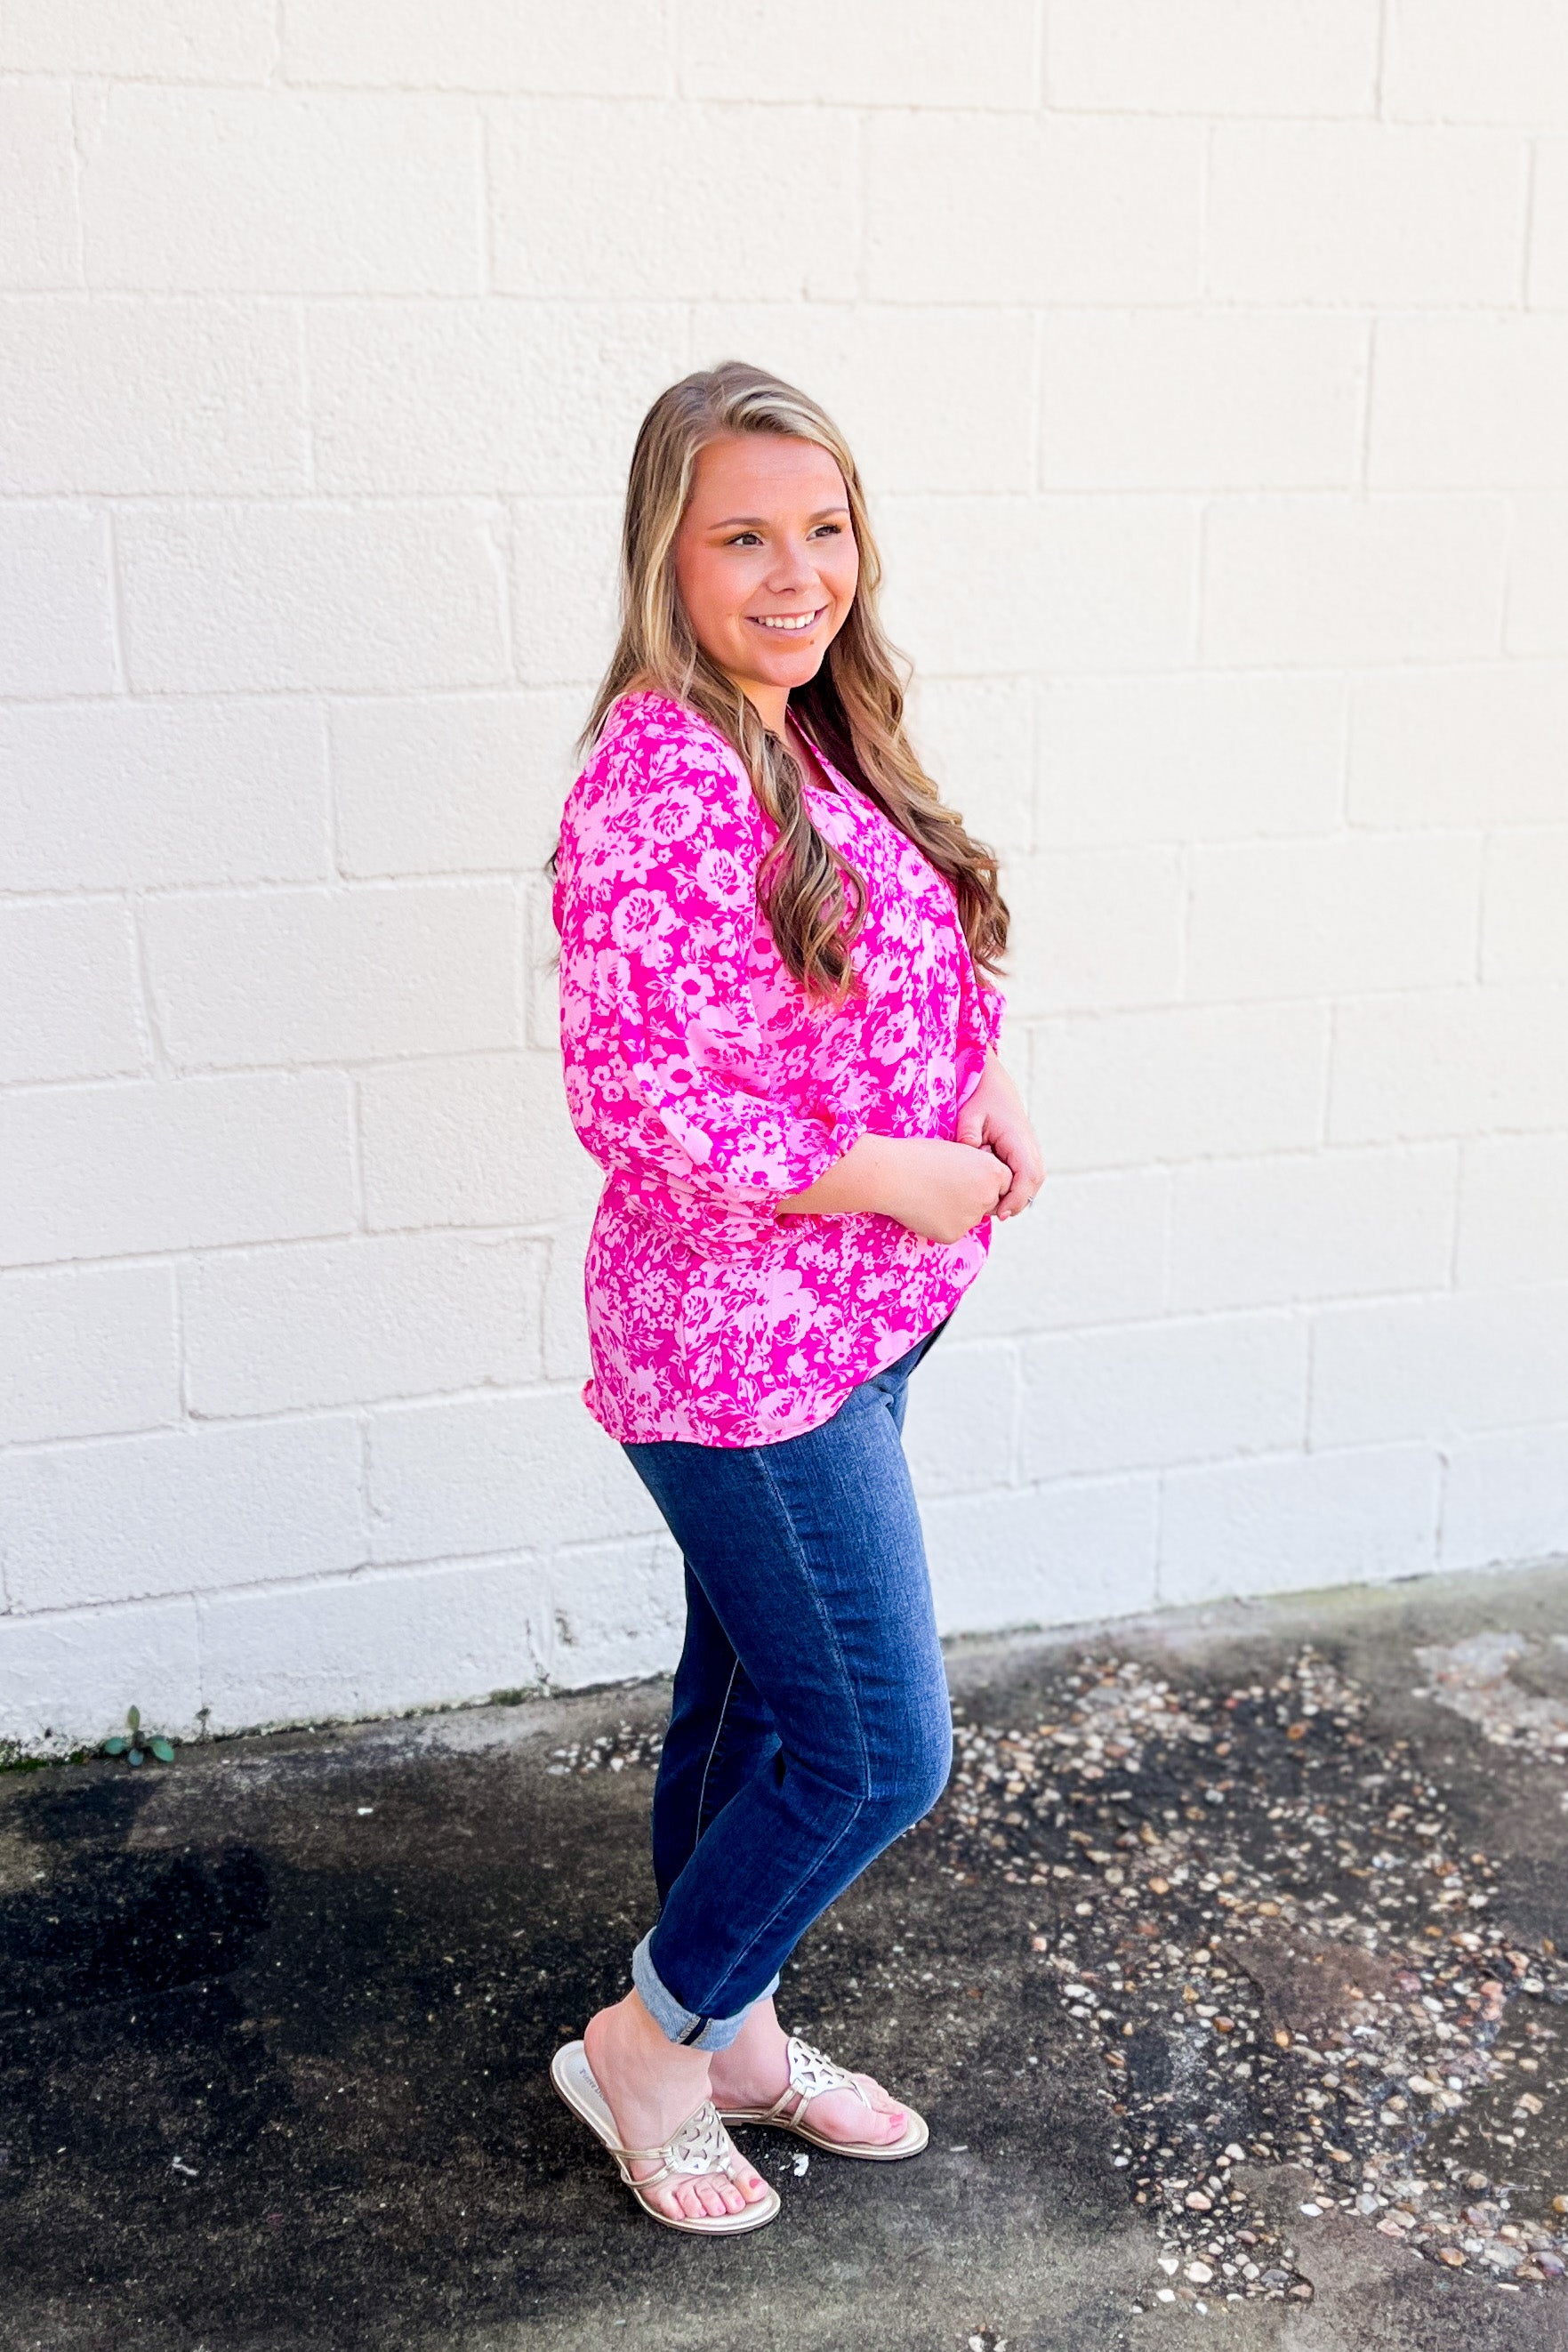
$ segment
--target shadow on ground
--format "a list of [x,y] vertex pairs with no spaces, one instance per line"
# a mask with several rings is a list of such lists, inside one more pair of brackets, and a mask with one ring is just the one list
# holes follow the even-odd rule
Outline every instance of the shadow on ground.
[[[1248,2352],[1549,2352],[1568,2348],[1568,2287],[1530,2246],[1568,2150],[1553,2045],[1567,2002],[1552,1956],[1568,1942],[1567,1820],[1552,1706],[1568,1611],[1568,1570],[1432,1582],[959,1648],[950,1661],[969,1773],[931,1827],[901,1841],[810,1935],[785,1979],[786,2021],[895,2085],[932,2118],[929,2153],[894,2168],[814,2158],[798,2177],[794,2140],[746,2135],[785,2201],[778,2224],[729,2244],[695,2243],[644,2221],[546,2081],[549,2052],[623,1985],[626,1954],[651,1915],[645,1812],[664,1693],[654,1688],[183,1750],[172,1769],[98,1762],[0,1777],[0,2339],[18,2352],[546,2352],[622,2342],[706,2351],[1135,2352],[1195,2335]],[[1155,1827],[1143,1838],[1131,1752],[1051,1762],[1066,1693],[1166,1683],[1190,1716],[1297,1672],[1304,1642],[1333,1677],[1343,1724],[1441,1796],[1459,1878],[1322,1837],[1274,1860],[1242,1816],[1273,1790],[1263,1765],[1217,1775],[1212,1736],[1166,1739],[1145,1771]],[[1448,2028],[1429,2109],[1391,2079],[1382,2013],[1364,2008],[1384,2076],[1374,2100],[1318,2086],[1355,2029],[1296,2006],[1297,2046],[1275,2059],[1268,1970],[1286,1929],[1357,1958],[1335,1990],[1370,2003],[1376,1918],[1429,1939],[1441,1997],[1462,2021],[1534,2002],[1515,2039]],[[1226,2049],[1239,2138],[1220,2148],[1213,2074],[1161,2057],[1159,1940],[1178,1977],[1195,1938],[1250,2000],[1252,2067]],[[1437,2200],[1475,2171],[1478,2218],[1428,2230],[1411,2177],[1425,2164]],[[1481,2094],[1539,2046],[1527,2124]],[[1218,1842],[1182,1844],[1192,1797],[1233,1821],[1231,1882]],[[1212,2207],[1251,2232],[1213,2238],[1176,2166],[1202,2159]],[[1093,1809],[1114,1797],[1128,1811],[1119,1854]],[[1479,1967],[1517,1956],[1503,1992],[1482,1992]],[[1504,1653],[1461,1645],[1497,1631],[1519,1637]]]

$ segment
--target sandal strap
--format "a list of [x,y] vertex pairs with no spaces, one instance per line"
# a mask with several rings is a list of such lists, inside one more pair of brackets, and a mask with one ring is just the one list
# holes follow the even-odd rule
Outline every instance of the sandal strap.
[[[640,2189],[650,2188],[672,2177],[690,2178],[724,2173],[733,2176],[743,2162],[711,2100],[705,2100],[664,2144],[650,2148],[612,2147],[625,2180]],[[656,2173],[633,2179],[627,2167],[632,2162],[654,2162],[661,2168]]]
[[781,2122],[799,2122],[812,2100],[831,2091],[850,2090],[869,2110],[873,2108],[872,2100],[855,2076],[800,2037],[792,2034],[788,2042],[789,2084],[770,2111],[771,2117]]

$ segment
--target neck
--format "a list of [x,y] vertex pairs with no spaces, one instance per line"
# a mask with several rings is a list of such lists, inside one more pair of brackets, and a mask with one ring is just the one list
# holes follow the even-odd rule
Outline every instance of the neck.
[[732,677],[731,681],[753,705],[769,731],[782,738],[786,728],[789,701],[789,689]]

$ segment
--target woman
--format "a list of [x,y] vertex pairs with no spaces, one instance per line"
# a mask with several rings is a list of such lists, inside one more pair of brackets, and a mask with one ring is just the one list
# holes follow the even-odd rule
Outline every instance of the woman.
[[592,1371],[583,1399],[650,1490],[685,1555],[688,1621],[653,1806],[659,1920],[632,1955],[632,1990],[555,2056],[556,2087],[612,2151],[637,2200],[656,2219],[694,2233],[735,2233],[774,2218],[779,2200],[733,2147],[725,2121],[772,2121],[839,2152],[883,2161],[917,2153],[927,2135],[917,2115],[782,2031],[771,1998],[797,1939],[874,1856],[936,1802],[950,1765],[950,1716],[916,1510],[900,1442],[907,1380],[984,1262],[988,1221],[1026,1208],[1043,1173],[1021,1101],[994,1053],[1004,1000],[977,972],[997,969],[1008,931],[994,858],[941,803],[903,733],[901,685],[873,607],[879,571],[858,475],[843,439],[814,402],[760,371],[734,362],[668,389],[644,419],[632,465],[624,527],[622,637],[583,738],[592,755],[569,796],[554,867],[567,1096],[577,1133],[607,1171],[585,1269]]

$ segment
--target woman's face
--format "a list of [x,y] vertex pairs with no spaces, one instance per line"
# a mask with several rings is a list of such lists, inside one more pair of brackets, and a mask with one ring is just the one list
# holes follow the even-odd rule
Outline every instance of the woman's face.
[[698,642],[707,656],[749,696],[768,725],[781,730],[789,691],[814,677],[854,600],[860,566],[843,478],[832,456],[817,444],[768,432],[727,436],[706,446],[696,461],[692,496],[676,536],[674,553],[676,583]]

